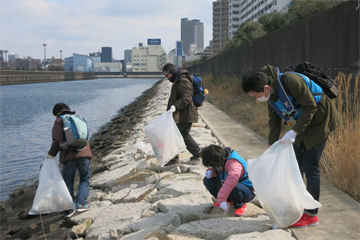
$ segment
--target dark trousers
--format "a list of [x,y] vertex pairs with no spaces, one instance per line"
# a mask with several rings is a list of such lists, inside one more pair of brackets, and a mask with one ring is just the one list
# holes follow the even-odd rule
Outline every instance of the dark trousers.
[[[253,192],[250,189],[250,188],[245,185],[241,183],[237,183],[237,184],[234,188],[229,195],[229,200],[233,201],[234,207],[235,209],[242,207],[244,203],[250,202],[255,196]],[[203,180],[204,185],[214,198],[217,198],[218,190],[217,185],[217,181],[216,177],[210,178],[209,179],[205,177]]]
[[[294,150],[302,177],[305,175],[307,182],[306,187],[308,192],[312,195],[315,200],[319,201],[320,195],[320,177],[319,162],[324,149],[326,144],[327,138],[313,148],[307,151],[306,151],[305,147],[303,143],[298,148],[294,143]],[[306,211],[315,216],[318,212],[318,209],[306,209]]]
[[187,150],[193,155],[198,155],[200,151],[200,148],[193,138],[189,135],[189,133],[191,129],[192,123],[189,123],[181,122],[176,124],[184,140]]

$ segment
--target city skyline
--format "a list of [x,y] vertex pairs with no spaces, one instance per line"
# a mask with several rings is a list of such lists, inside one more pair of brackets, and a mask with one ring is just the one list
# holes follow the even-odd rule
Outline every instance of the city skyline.
[[212,36],[212,0],[157,0],[153,1],[147,0],[107,0],[103,1],[63,0],[18,0],[10,1],[0,0],[0,50],[8,50],[8,54],[18,54],[22,58],[30,56],[35,59],[44,59],[44,44],[46,44],[46,58],[66,58],[75,53],[87,55],[94,52],[101,52],[101,47],[112,47],[114,59],[124,59],[124,51],[138,46],[140,42],[147,46],[147,38],[160,38],[162,46],[167,53],[176,47],[176,41],[180,40],[181,28],[181,18],[187,17],[191,19],[197,19],[204,23],[204,47],[208,46]]

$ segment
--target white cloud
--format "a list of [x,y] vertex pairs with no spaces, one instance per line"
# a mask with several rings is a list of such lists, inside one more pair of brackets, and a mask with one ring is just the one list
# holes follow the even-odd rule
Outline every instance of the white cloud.
[[114,58],[122,59],[124,50],[133,48],[140,42],[146,44],[148,38],[161,38],[163,48],[167,51],[174,48],[176,40],[180,40],[180,19],[186,17],[199,20],[204,23],[204,45],[207,46],[212,35],[212,0],[92,0],[0,0],[0,48],[18,54],[22,57],[29,56],[36,58],[43,58],[43,43],[47,44],[47,57],[60,57],[59,51],[63,50],[63,57],[71,56],[73,52],[83,54],[100,51],[102,46],[112,46]]

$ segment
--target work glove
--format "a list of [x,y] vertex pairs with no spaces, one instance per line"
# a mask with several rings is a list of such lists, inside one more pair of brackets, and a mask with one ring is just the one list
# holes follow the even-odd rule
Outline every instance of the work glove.
[[46,158],[49,159],[54,158],[54,156],[52,156],[49,154],[48,153]]
[[173,104],[170,109],[171,112],[175,112],[176,110],[176,108]]
[[287,143],[293,143],[295,140],[296,135],[297,135],[295,131],[291,130],[287,132],[280,140],[280,142]]
[[205,177],[209,179],[210,178],[212,177],[213,173],[213,171],[211,170],[207,170],[205,173]]
[[221,202],[220,204],[220,208],[224,210],[225,212],[229,207],[229,203],[227,202]]

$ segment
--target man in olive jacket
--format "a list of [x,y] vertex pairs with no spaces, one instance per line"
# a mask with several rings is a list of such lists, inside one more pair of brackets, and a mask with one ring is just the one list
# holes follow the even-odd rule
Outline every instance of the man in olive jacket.
[[[62,175],[65,183],[75,203],[76,208],[76,212],[83,212],[90,209],[91,205],[86,203],[86,200],[89,195],[90,177],[90,159],[92,158],[92,154],[89,143],[88,143],[86,147],[80,151],[67,147],[61,147],[61,143],[66,142],[65,133],[63,127],[63,121],[60,115],[67,114],[75,114],[75,111],[70,110],[69,106],[64,103],[57,103],[53,108],[53,114],[56,118],[52,130],[52,138],[53,140],[50,148],[48,152],[47,158],[54,158],[60,151],[60,161],[63,165]],[[78,168],[80,181],[76,196],[74,194],[74,187],[75,173]],[[75,213],[75,209],[65,211],[65,217],[70,218]]]
[[[287,73],[281,75],[281,82],[286,94],[301,106],[301,114],[295,118],[296,122],[290,131],[287,132],[280,140],[284,142],[294,142],[294,150],[302,176],[305,174],[307,181],[307,191],[312,195],[315,200],[319,201],[320,193],[320,179],[319,162],[329,134],[339,126],[341,121],[340,116],[336,108],[326,94],[322,93],[320,99],[317,103],[313,94],[308,87],[305,81],[301,75],[294,73]],[[265,65],[260,72],[252,73],[245,75],[242,80],[242,87],[244,91],[261,102],[265,102],[270,100],[275,103],[279,100],[277,74],[275,68],[270,65]],[[270,132],[268,138],[268,144],[271,145],[279,139],[280,135],[282,119],[276,112],[270,104],[268,104],[269,114],[269,122]],[[318,225],[318,216],[317,218],[318,209],[305,209],[303,216],[294,224],[289,227],[295,227],[314,226]]]
[[[193,80],[188,71],[177,68],[171,63],[167,63],[163,68],[163,73],[168,80],[173,83],[171,90],[170,96],[168,101],[167,110],[171,108],[174,110],[173,117],[181,134],[182,134],[184,141],[188,151],[193,155],[189,160],[195,160],[201,158],[200,148],[193,138],[189,134],[192,124],[198,122],[198,114],[197,109],[194,104],[192,100],[193,96]],[[168,162],[165,166],[176,163],[178,160],[178,156]]]

